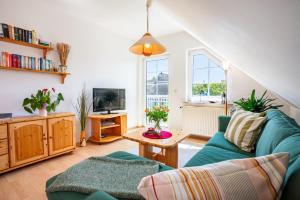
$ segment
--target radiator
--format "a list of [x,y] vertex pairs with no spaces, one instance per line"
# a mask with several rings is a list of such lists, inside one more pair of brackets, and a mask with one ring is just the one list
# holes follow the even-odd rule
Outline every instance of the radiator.
[[211,137],[217,132],[218,128],[218,116],[223,115],[225,115],[225,111],[224,107],[218,106],[189,106],[185,105],[187,106],[183,106],[183,120],[182,129],[183,133],[187,133],[197,135],[209,137]]

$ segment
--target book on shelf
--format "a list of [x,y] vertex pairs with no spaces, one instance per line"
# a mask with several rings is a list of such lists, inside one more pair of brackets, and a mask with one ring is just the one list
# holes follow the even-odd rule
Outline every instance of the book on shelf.
[[38,70],[49,71],[54,71],[53,64],[51,60],[42,58],[33,57],[15,54],[11,54],[7,52],[0,52],[0,66],[4,67],[8,67],[26,69]]
[[0,37],[4,37],[3,28],[2,27],[2,23],[0,23]]
[[35,44],[43,45],[44,46],[51,47],[51,43],[37,38],[36,36],[36,32],[33,30],[27,30],[17,27],[3,23],[0,23],[0,37],[2,37],[24,42]]
[[9,36],[8,25],[3,23],[1,24],[2,26],[3,37],[7,37],[8,39]]

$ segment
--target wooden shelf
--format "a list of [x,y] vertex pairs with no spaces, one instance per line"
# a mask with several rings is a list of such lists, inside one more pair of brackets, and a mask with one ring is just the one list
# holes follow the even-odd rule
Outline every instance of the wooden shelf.
[[52,50],[53,50],[53,48],[49,46],[45,46],[43,45],[30,43],[16,40],[8,38],[2,37],[0,37],[0,41],[4,42],[11,43],[23,46],[39,49],[43,50],[43,57],[46,58],[47,53]]
[[24,71],[34,73],[39,73],[50,74],[57,75],[61,76],[61,83],[64,84],[64,81],[67,75],[70,75],[70,73],[58,72],[51,71],[39,70],[28,69],[20,68],[8,67],[0,66],[0,70],[5,70],[20,71]]
[[113,125],[101,126],[102,131],[104,129],[112,128],[121,126],[119,125],[121,124],[115,124]]
[[105,143],[109,143],[117,140],[122,139],[122,136],[116,136],[111,135],[104,137],[105,138],[98,139],[94,137],[90,137],[89,140],[89,141],[100,144]]

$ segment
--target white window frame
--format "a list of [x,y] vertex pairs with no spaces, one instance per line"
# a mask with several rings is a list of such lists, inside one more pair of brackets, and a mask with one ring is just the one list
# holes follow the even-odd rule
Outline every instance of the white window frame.
[[200,54],[202,54],[206,55],[209,59],[213,61],[223,69],[224,71],[226,86],[227,84],[227,75],[226,70],[225,70],[223,65],[223,61],[215,56],[207,50],[203,48],[198,48],[200,49],[195,49],[189,50],[187,54],[188,54],[187,65],[187,88],[186,86],[187,92],[187,102],[196,103],[207,103],[210,101],[212,101],[221,102],[221,98],[218,96],[207,96],[197,97],[193,97],[192,93],[193,77],[193,56]]
[[[168,61],[168,76],[169,74],[168,83],[168,106],[170,106],[170,58],[169,54],[163,54],[165,55],[153,56],[149,57],[145,57],[143,60],[143,72],[144,70],[143,77],[143,103],[144,109],[142,110],[146,109],[147,105],[147,98],[146,100],[147,94],[147,69],[146,67],[147,61],[154,61],[163,59],[167,59]],[[144,125],[150,125],[146,123],[148,122],[147,121],[146,116],[144,113]],[[167,126],[168,121],[166,124],[162,124],[162,126]]]

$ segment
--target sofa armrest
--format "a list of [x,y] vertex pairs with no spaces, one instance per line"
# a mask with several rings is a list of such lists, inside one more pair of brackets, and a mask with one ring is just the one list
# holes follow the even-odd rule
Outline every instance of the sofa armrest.
[[230,116],[219,116],[218,119],[218,131],[221,132],[226,132],[227,127],[231,118]]
[[98,192],[95,192],[90,195],[86,198],[84,199],[87,200],[117,200],[117,199],[107,193],[100,191],[96,191]]

